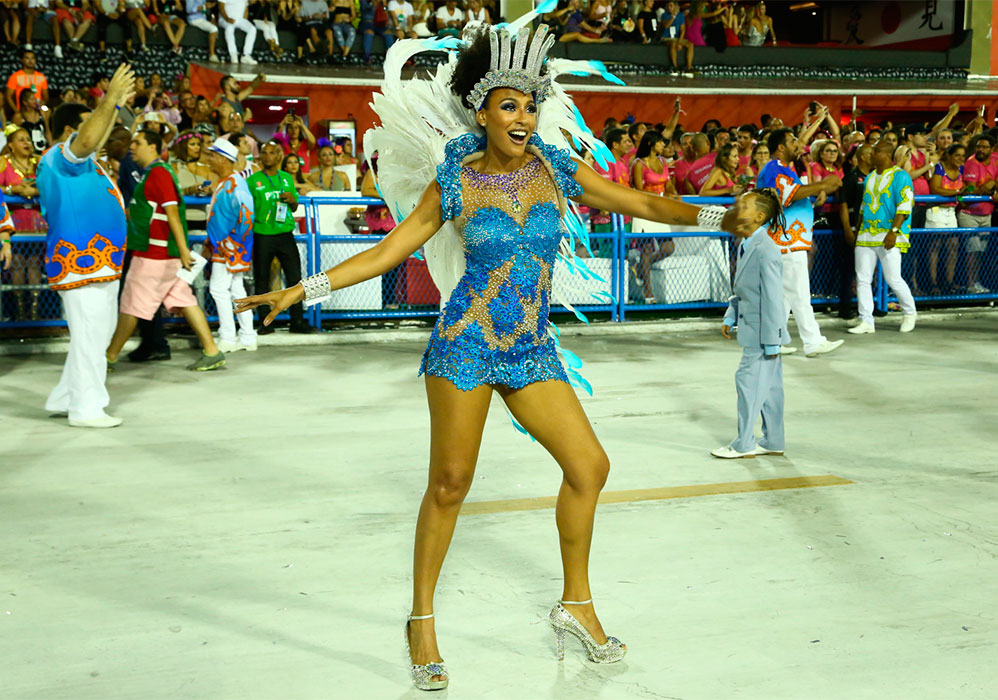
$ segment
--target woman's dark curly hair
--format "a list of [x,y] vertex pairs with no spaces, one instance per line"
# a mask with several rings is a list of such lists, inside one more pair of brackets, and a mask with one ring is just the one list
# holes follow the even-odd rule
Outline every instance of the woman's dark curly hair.
[[[452,92],[461,98],[462,104],[469,109],[474,110],[475,106],[469,102],[468,96],[478,82],[488,73],[491,63],[491,46],[489,36],[489,29],[482,29],[470,39],[460,49],[457,63],[451,76],[450,85]],[[546,64],[541,70],[542,77],[547,71]],[[489,99],[486,95],[486,104]]]

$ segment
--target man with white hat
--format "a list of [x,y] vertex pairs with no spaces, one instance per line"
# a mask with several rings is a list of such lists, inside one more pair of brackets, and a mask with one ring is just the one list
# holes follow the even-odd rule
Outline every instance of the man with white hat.
[[253,328],[253,313],[248,311],[238,314],[239,335],[237,340],[233,299],[246,297],[243,277],[252,265],[253,227],[253,201],[245,179],[234,170],[239,154],[237,147],[225,138],[217,138],[209,148],[209,168],[220,178],[207,209],[207,246],[212,247],[209,290],[215,302],[219,319],[219,347],[224,353],[242,350],[255,351],[257,346],[256,332]]

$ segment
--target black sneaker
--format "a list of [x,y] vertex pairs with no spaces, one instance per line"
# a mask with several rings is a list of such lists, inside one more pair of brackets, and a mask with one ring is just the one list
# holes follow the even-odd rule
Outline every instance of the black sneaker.
[[171,352],[169,347],[163,348],[152,348],[144,347],[140,346],[128,354],[129,361],[137,363],[141,362],[171,360]]
[[257,335],[268,335],[274,333],[275,329],[273,325],[265,326],[261,325],[257,330]]
[[293,324],[289,327],[289,332],[295,334],[313,334],[318,332],[318,329],[306,324],[297,325]]

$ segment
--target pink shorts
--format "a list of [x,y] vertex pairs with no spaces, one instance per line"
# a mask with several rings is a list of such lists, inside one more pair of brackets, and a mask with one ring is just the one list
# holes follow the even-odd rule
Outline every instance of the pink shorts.
[[181,267],[180,259],[159,260],[133,256],[126,276],[120,303],[120,312],[146,320],[152,320],[161,304],[171,313],[176,313],[184,308],[196,306],[197,302],[188,284],[176,276]]

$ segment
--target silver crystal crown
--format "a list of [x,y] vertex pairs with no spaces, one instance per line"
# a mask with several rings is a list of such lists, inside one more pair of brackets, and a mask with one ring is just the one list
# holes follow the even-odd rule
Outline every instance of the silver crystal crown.
[[529,45],[530,27],[521,28],[514,39],[505,28],[487,30],[489,34],[491,53],[490,69],[483,78],[478,81],[467,98],[477,112],[481,108],[490,90],[503,87],[511,88],[526,93],[533,93],[538,104],[546,98],[550,88],[550,77],[539,75],[547,53],[556,41],[555,36],[549,36],[549,27],[542,24],[537,28]]

